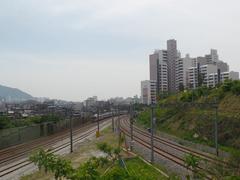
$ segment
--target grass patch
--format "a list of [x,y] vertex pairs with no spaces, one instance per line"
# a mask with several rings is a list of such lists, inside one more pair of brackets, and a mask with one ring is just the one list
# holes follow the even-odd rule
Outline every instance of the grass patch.
[[[77,167],[81,164],[87,161],[90,157],[96,156],[101,152],[97,149],[96,144],[101,142],[105,142],[110,143],[112,147],[117,147],[118,145],[118,136],[112,132],[112,130],[111,126],[109,126],[101,131],[100,133],[100,137],[98,138],[93,137],[86,140],[80,143],[75,147],[74,146],[74,151],[72,154],[68,154],[63,157],[71,161],[73,166],[76,167]],[[50,180],[54,179],[54,176],[51,174],[47,173],[47,174],[43,171],[36,171],[35,173],[21,177],[21,180],[33,180],[31,179],[38,180]]]
[[126,161],[126,165],[131,176],[132,175],[137,175],[139,177],[144,177],[144,179],[166,179],[166,177],[164,176],[158,171],[140,159],[141,158],[135,157],[137,158],[127,159]]
[[[94,137],[90,139],[87,139],[83,142],[79,144],[72,154],[67,155],[63,157],[71,161],[73,166],[76,167],[85,162],[91,157],[96,156],[100,152],[97,148],[96,144],[103,142],[110,143],[112,147],[117,147],[118,145],[118,136],[112,132],[112,128],[108,127],[101,131],[101,135],[98,139]],[[126,165],[129,175],[132,176],[136,177],[138,179],[148,180],[157,179],[155,180],[162,179],[168,179],[153,167],[143,161],[138,157],[133,157],[135,158],[130,158],[125,160]],[[21,180],[50,180],[54,179],[54,175],[50,173],[46,173],[42,170],[26,176],[22,176]],[[120,173],[126,173],[125,169],[121,167],[120,167],[118,163],[117,163],[103,176],[107,175],[109,177],[106,179],[113,179],[108,175],[110,174],[111,176],[111,172],[114,176],[116,175],[116,171]],[[108,167],[98,169],[100,173],[104,173]],[[127,157],[127,154],[122,153],[122,158]],[[156,167],[158,166],[153,165]],[[117,178],[112,178],[115,179]]]
[[[164,176],[158,171],[153,167],[143,161],[138,157],[134,157],[136,158],[130,158],[125,160],[127,171],[124,168],[119,166],[118,164],[116,165],[108,171],[105,175],[106,176],[117,179],[116,178],[118,173],[122,174],[127,173],[128,170],[128,174],[136,179],[147,180],[163,180],[168,179],[168,178]],[[127,176],[127,174],[125,178],[128,179]],[[115,176],[113,175],[111,174],[115,174]]]
[[38,171],[32,174],[21,177],[21,180],[34,180],[32,179],[37,180],[52,180],[54,176],[55,175],[53,175],[49,173],[47,174],[43,171]]

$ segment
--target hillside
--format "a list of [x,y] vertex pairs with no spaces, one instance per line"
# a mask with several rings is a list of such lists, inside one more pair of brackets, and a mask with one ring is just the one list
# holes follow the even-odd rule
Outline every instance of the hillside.
[[[155,111],[157,119],[157,129],[164,132],[195,142],[206,144],[213,146],[214,144],[214,121],[216,117],[216,110],[215,106],[211,106],[208,104],[216,102],[218,107],[217,115],[219,136],[219,144],[225,147],[239,149],[240,147],[240,81],[228,81],[216,88],[212,89],[204,87],[198,89],[194,91],[187,91],[160,99]],[[147,127],[150,127],[150,110],[148,109],[140,113],[137,121]]]
[[33,99],[33,97],[27,93],[24,92],[18,89],[4,86],[0,85],[0,100],[4,100],[8,102],[23,101]]

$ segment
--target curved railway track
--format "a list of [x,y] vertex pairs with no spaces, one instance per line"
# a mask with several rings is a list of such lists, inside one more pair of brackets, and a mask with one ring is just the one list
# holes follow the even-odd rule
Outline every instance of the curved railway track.
[[[182,152],[185,153],[191,154],[200,158],[208,161],[212,163],[219,164],[226,166],[231,166],[230,164],[222,160],[216,158],[208,154],[198,151],[195,150],[185,146],[175,143],[160,137],[156,136],[154,136],[154,141],[158,142],[174,149]],[[133,127],[134,131],[136,131],[138,133],[143,134],[147,137],[149,138],[151,137],[150,133],[145,131],[138,127],[134,126]],[[125,120],[126,125],[130,127],[130,122]]]
[[[170,142],[166,140],[162,141],[162,139],[156,136],[154,136],[154,140],[155,142],[159,142],[165,145],[170,147],[175,151],[180,151],[183,153],[189,154],[189,153],[200,156],[201,156],[202,159],[204,157],[209,160],[214,161],[215,159],[210,156],[208,156],[203,153],[198,152],[193,150],[174,143]],[[185,162],[184,158],[180,157],[161,148],[155,144],[153,149],[155,153],[167,159],[184,168],[189,169],[185,164]],[[132,129],[134,130],[133,137],[136,142],[149,149],[151,149],[150,138],[151,137],[148,132],[145,132],[145,131],[135,127]],[[129,123],[126,119],[121,122],[121,131],[125,134],[130,137],[130,125]],[[202,171],[203,171],[207,174],[209,174],[204,178],[208,179],[212,179],[212,175],[214,175],[214,173],[209,170],[199,166],[197,168]],[[226,163],[221,161],[217,161],[217,163]],[[148,140],[145,139],[148,138]],[[192,168],[191,171],[193,171]]]
[[[154,150],[153,148],[154,153],[155,153],[167,159],[168,160],[169,160],[182,167],[190,170],[193,171],[192,169],[187,167],[184,162],[184,159],[181,158],[166,151],[159,148],[158,146],[154,145]],[[150,142],[147,142],[143,140],[139,137],[138,138],[135,134],[134,136],[134,141],[138,142],[140,144],[145,147],[149,149],[151,149],[151,145]],[[125,134],[130,137],[130,133],[125,129],[121,127],[121,131]],[[211,172],[200,167],[197,167],[200,169],[207,172],[207,173],[212,174]],[[205,178],[210,180],[212,179],[211,176],[206,176]]]

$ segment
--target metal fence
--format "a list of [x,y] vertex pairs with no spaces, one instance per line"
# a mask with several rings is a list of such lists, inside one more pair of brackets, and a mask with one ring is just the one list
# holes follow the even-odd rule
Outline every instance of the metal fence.
[[[51,135],[57,133],[70,127],[70,121],[69,119],[65,119],[58,122],[51,122],[39,124],[23,127],[12,128],[0,130],[0,149],[6,148],[15,145],[31,141],[38,138]],[[72,121],[73,127],[82,124],[86,122],[87,121],[81,118],[73,118]]]

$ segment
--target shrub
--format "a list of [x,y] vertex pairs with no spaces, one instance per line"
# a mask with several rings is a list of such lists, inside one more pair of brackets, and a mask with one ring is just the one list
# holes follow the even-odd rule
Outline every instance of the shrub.
[[30,158],[30,160],[36,164],[41,171],[42,167],[46,173],[49,172],[50,172],[54,173],[55,179],[57,179],[61,177],[69,178],[73,172],[74,171],[71,165],[70,161],[63,159],[49,151],[45,151],[42,149],[37,152],[33,154]]
[[240,95],[240,81],[233,81],[233,84],[231,88],[231,92],[236,95]]
[[[102,151],[104,152],[109,156],[105,157],[98,157],[100,158],[94,157],[90,158],[88,161],[81,165],[76,169],[73,168],[70,161],[66,160],[62,158],[57,155],[55,155],[50,151],[49,150],[45,151],[42,149],[30,156],[30,161],[31,161],[36,165],[38,166],[39,170],[43,169],[47,174],[47,172],[51,172],[55,175],[55,179],[64,178],[72,180],[91,180],[102,179],[98,177],[100,177],[100,173],[98,170],[99,167],[102,167],[106,165],[111,161],[111,165],[115,164],[116,160],[120,158],[119,153],[120,155],[120,148],[114,148],[105,143],[100,143],[96,146]],[[125,174],[123,174],[123,177],[125,177]]]
[[9,128],[15,127],[14,126],[10,119],[6,116],[0,116],[0,129],[4,129]]

